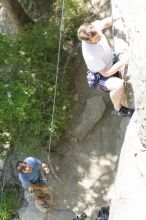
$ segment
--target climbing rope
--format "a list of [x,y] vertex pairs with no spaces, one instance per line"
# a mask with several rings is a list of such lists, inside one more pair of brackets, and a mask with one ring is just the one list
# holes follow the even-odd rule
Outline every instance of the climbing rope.
[[53,99],[53,106],[52,110],[51,125],[50,131],[49,146],[49,150],[47,154],[49,167],[50,169],[50,171],[55,178],[59,181],[60,181],[59,177],[56,175],[54,170],[51,164],[50,159],[50,155],[52,139],[53,132],[54,116],[55,114],[56,100],[57,89],[58,79],[59,68],[60,58],[61,43],[62,37],[63,26],[64,12],[64,0],[62,0],[61,17],[60,22],[60,26],[59,41],[58,50],[57,63],[56,74],[55,83],[55,87]]
[[[53,194],[52,190],[48,189],[47,192],[42,192],[41,191],[40,196],[44,198],[45,203],[46,207],[44,207],[45,211],[49,212],[52,208],[53,206]],[[35,200],[35,204],[37,208],[41,211],[43,208],[43,206],[39,201]],[[35,193],[32,193],[32,196],[35,196]]]
[[57,87],[58,81],[59,65],[60,61],[60,55],[61,43],[62,35],[63,27],[64,11],[64,0],[62,0],[61,18],[60,27],[59,42],[58,50],[57,65],[56,73],[55,86],[53,101],[52,115],[51,124],[50,134],[49,145],[48,159],[50,162],[50,154],[52,139],[53,130],[54,116],[55,112],[56,100]]
[[[115,47],[114,34],[114,25],[112,25],[112,33],[113,47],[114,52],[115,51]],[[112,0],[110,0],[110,8],[111,12],[112,22],[113,24],[113,4]]]
[[[111,12],[112,21],[114,21],[114,19],[113,19],[115,15],[116,12],[117,14],[116,10],[117,10],[121,20],[123,22],[119,9],[118,9],[117,8],[117,4],[115,0],[111,0],[110,2]],[[120,70],[122,79],[124,80],[125,85],[126,87],[126,81],[127,81],[126,77],[127,69],[128,67],[126,66],[124,67],[122,67],[124,68]],[[113,45],[113,49],[116,54],[115,50],[116,52],[115,41],[115,26],[116,25],[112,25],[112,33]],[[124,27],[125,27],[124,23],[123,23]],[[114,22],[112,23],[114,24]]]

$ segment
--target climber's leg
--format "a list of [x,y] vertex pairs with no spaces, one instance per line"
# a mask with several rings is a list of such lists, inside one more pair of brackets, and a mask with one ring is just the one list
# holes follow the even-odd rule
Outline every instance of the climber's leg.
[[121,107],[122,98],[124,94],[124,84],[123,80],[119,79],[121,78],[115,77],[114,76],[109,78],[105,81],[104,85],[110,92],[110,97],[114,107],[116,111],[119,111]]
[[114,107],[117,112],[118,110],[118,114],[121,116],[126,117],[131,117],[133,115],[134,111],[135,110],[125,107],[127,106],[127,102],[126,104],[125,101],[123,105],[124,88],[124,80],[121,79],[117,77],[112,77],[108,78],[105,82],[104,86],[106,86],[106,87],[110,92],[110,97]]

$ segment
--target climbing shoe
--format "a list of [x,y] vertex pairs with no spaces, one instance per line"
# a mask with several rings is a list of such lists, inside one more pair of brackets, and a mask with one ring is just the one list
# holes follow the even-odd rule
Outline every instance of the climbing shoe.
[[84,212],[80,217],[78,216],[72,220],[84,220],[88,217],[87,216]]
[[109,218],[109,206],[105,207],[103,207],[100,209],[96,218],[96,220],[108,220]]
[[128,117],[132,117],[133,113],[134,113],[134,109],[123,107],[125,106],[121,106],[121,107],[118,113],[119,116]]

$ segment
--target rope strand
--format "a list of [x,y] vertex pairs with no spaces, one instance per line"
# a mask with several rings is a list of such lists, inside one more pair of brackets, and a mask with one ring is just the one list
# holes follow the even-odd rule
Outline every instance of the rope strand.
[[[113,16],[114,12],[112,11],[114,11],[113,7],[114,7],[113,3],[114,5],[113,0],[110,0],[110,7],[111,11],[112,23],[113,23]],[[112,25],[112,35],[113,45],[113,49],[115,53],[115,46],[114,33],[115,29],[113,24]]]
[[56,73],[55,86],[53,101],[52,117],[51,122],[51,129],[50,134],[49,145],[48,160],[49,162],[50,160],[50,154],[52,139],[53,130],[54,116],[55,112],[56,98],[57,89],[58,79],[59,68],[60,58],[61,41],[62,37],[63,26],[64,12],[64,0],[62,0],[61,20],[60,27],[59,42],[58,50],[57,65]]

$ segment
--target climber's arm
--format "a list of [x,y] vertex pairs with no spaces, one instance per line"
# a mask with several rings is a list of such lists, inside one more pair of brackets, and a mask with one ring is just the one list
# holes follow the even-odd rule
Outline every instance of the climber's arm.
[[99,71],[101,75],[106,76],[104,77],[109,77],[113,75],[120,70],[123,66],[128,65],[128,61],[123,59],[124,60],[120,60],[116,63],[109,69],[107,70],[108,69],[104,69],[100,71]]
[[100,21],[101,29],[105,29],[111,26],[112,26],[113,22],[114,22],[120,18],[121,17],[115,16],[117,17],[112,18],[112,16],[110,16],[105,18],[101,20]]

